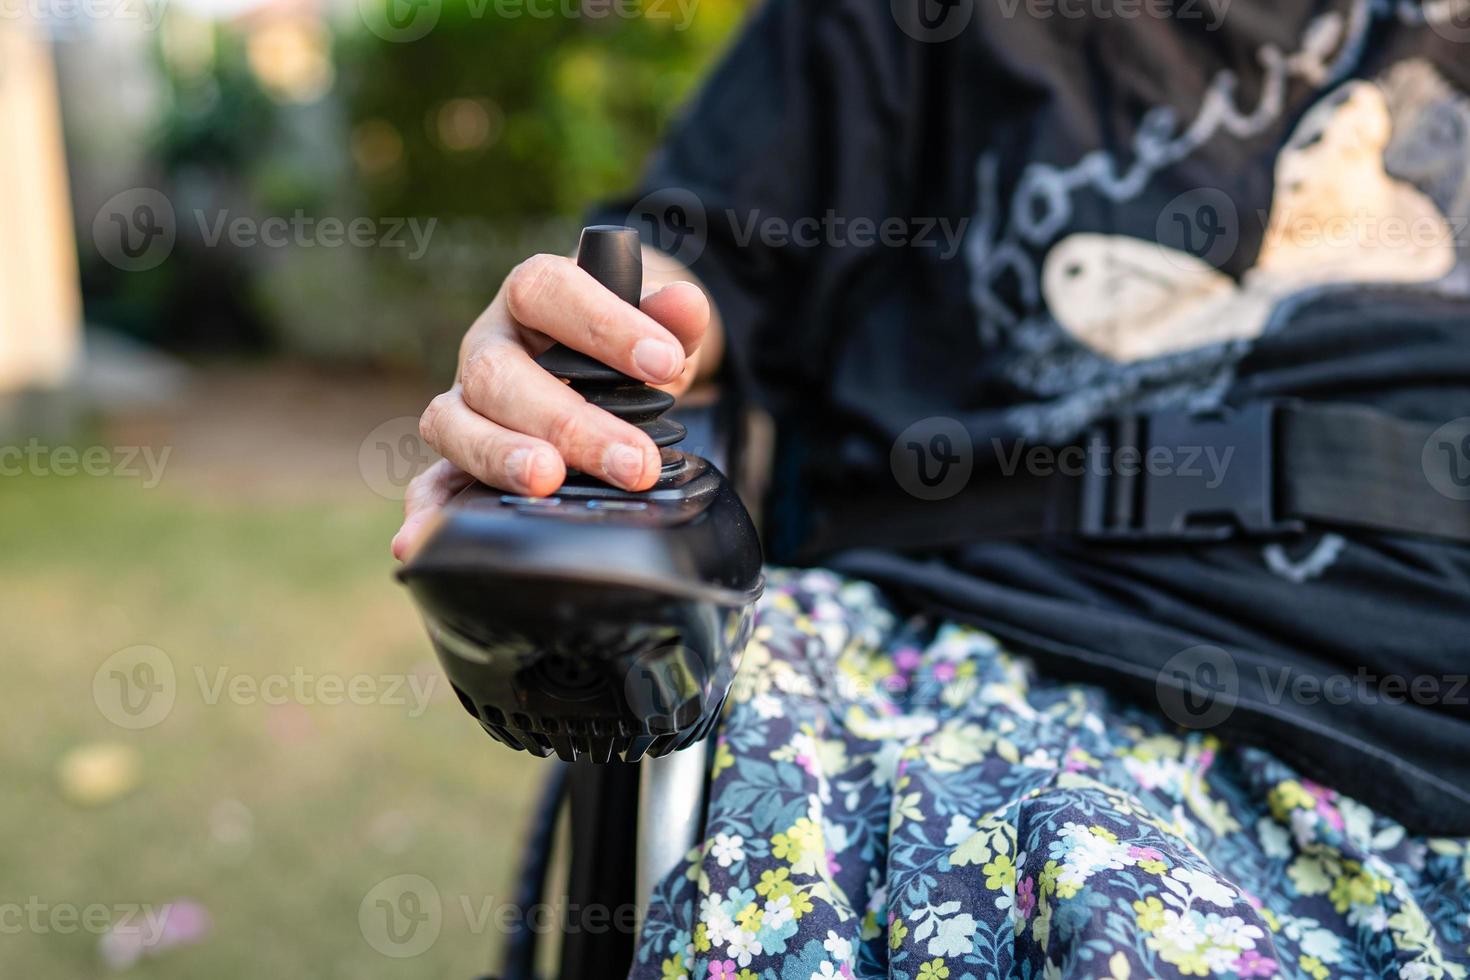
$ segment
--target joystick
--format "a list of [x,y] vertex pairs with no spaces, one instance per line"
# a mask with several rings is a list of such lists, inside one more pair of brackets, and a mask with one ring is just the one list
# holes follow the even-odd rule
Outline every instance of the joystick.
[[[446,508],[418,551],[399,573],[423,613],[432,645],[462,705],[497,742],[538,755],[605,762],[661,756],[701,740],[713,727],[750,634],[754,604],[763,589],[762,554],[753,522],[724,475],[708,460],[672,448],[686,435],[683,425],[663,417],[673,398],[579,352],[556,345],[537,361],[595,405],[642,429],[660,449],[662,464],[657,484],[645,492],[628,492],[574,470],[554,496],[518,497],[477,483],[459,494]],[[642,285],[641,247],[636,229],[596,225],[583,230],[577,264],[624,301],[638,305]]]

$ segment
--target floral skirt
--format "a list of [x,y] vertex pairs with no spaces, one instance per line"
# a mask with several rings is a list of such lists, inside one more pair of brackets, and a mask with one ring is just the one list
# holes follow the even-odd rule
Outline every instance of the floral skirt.
[[821,571],[773,572],[717,744],[705,841],[660,886],[648,911],[632,976],[702,980],[813,980],[888,976],[908,980],[983,978],[1214,976],[1267,977],[1465,977],[1470,954],[1470,841],[1419,837],[1332,789],[1301,778],[1269,753],[1174,728],[1161,715],[1123,703],[1096,686],[1047,681],[985,633],[950,622],[898,616],[874,586]]

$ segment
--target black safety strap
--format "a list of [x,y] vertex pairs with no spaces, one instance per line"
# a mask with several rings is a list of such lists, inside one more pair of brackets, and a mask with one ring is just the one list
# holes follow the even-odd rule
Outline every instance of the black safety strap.
[[[904,551],[943,549],[992,538],[1072,538],[1103,542],[1167,543],[1282,538],[1303,532],[1309,524],[1342,526],[1470,542],[1470,489],[1461,447],[1431,446],[1436,426],[1406,421],[1367,407],[1277,400],[1211,413],[1129,415],[1096,424],[1081,442],[1046,457],[1055,463],[1043,470],[1022,465],[1005,474],[996,467],[979,468],[964,489],[941,500],[923,500],[898,490],[837,501],[816,508],[814,530],[801,554],[808,561],[847,547],[874,547]],[[1027,459],[1023,446],[1013,459]]]

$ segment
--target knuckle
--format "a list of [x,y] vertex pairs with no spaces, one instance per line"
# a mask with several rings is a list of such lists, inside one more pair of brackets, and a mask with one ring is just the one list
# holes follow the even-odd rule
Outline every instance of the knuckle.
[[608,304],[600,304],[589,315],[585,323],[585,329],[589,340],[593,346],[600,348],[612,345],[620,331],[621,318],[618,312],[608,308]]
[[433,487],[438,478],[437,467],[431,467],[412,478],[407,486],[404,501],[404,515],[410,515],[421,507],[426,499],[432,495]]
[[500,449],[495,439],[483,439],[475,442],[469,449],[469,457],[468,462],[473,473],[493,483],[503,482],[504,475]]
[[[448,399],[453,396],[446,392],[437,396],[429,402],[419,420],[419,434],[429,444],[435,446],[439,445],[439,436]],[[414,483],[423,478],[423,473],[414,479]]]
[[522,318],[521,314],[534,309],[540,300],[547,292],[560,270],[558,257],[544,253],[527,258],[513,269],[506,282],[506,302],[511,313],[518,319]]
[[580,411],[565,411],[552,418],[548,431],[548,440],[562,452],[565,457],[575,460],[585,460],[590,455],[590,433]]
[[487,404],[506,384],[506,362],[494,345],[484,345],[471,353],[465,362],[462,371],[461,383],[468,403],[477,407]]

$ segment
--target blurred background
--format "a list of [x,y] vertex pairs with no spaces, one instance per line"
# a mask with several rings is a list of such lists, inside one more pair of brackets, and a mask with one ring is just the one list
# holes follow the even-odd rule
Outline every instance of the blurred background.
[[[417,411],[450,380],[458,337],[517,259],[539,250],[569,251],[587,205],[630,184],[670,118],[747,11],[747,0],[0,0],[0,648],[5,656],[0,754],[0,975],[11,977],[471,977],[491,962],[545,764],[497,748],[467,719],[442,680],[387,552],[407,481],[430,459],[415,435]],[[374,895],[410,874],[424,905],[398,911],[428,923],[409,944],[373,928]]]

